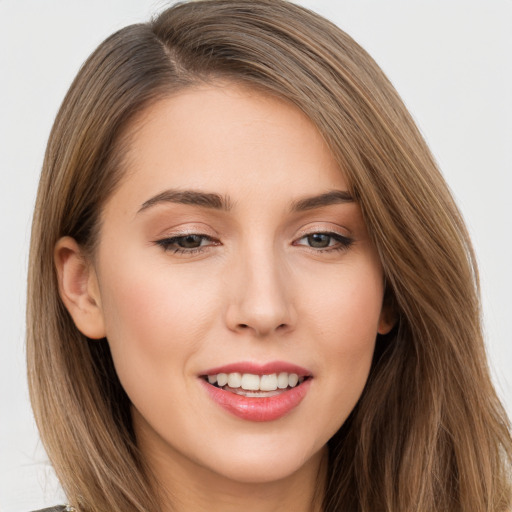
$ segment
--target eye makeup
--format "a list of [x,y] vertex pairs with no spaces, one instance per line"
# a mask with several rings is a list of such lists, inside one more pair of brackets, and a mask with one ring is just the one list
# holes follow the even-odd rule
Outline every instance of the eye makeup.
[[[315,252],[322,252],[341,251],[348,250],[355,240],[337,233],[328,231],[315,231],[302,237],[293,243],[293,245],[302,245],[311,249]],[[298,243],[303,240],[306,240],[308,245]]]
[[[210,247],[222,245],[221,242],[207,235],[198,233],[189,233],[160,239],[153,243],[174,254],[185,254],[190,255],[199,253],[209,249]],[[305,235],[293,242],[292,245],[306,247],[313,252],[318,253],[348,250],[355,240],[337,233],[329,231],[316,231]],[[305,240],[305,244],[300,242]]]
[[190,255],[202,252],[208,247],[222,244],[209,236],[202,234],[191,233],[187,234],[169,237],[155,241],[154,243],[163,248],[165,252],[171,252],[175,254],[188,254]]

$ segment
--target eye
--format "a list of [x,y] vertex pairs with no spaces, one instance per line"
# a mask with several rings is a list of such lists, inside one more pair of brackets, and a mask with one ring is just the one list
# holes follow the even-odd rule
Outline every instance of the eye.
[[353,242],[353,240],[337,233],[329,232],[315,232],[302,237],[295,242],[294,245],[299,245],[306,246],[319,252],[325,252],[333,250],[347,250]]
[[160,246],[166,251],[171,251],[174,253],[193,254],[201,251],[205,248],[212,245],[219,245],[219,242],[206,235],[198,234],[188,234],[184,235],[176,236],[158,240],[155,243]]

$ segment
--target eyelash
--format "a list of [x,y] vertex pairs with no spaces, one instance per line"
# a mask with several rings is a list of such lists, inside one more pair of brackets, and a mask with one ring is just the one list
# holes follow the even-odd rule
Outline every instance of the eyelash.
[[210,247],[212,245],[220,245],[220,243],[211,237],[202,234],[194,233],[188,233],[190,234],[181,235],[158,240],[155,243],[163,248],[165,252],[171,251],[175,254],[181,254],[192,255],[204,251],[205,249],[205,246],[201,245],[195,248],[181,248],[175,245],[177,243],[189,237],[199,237],[202,243],[205,240],[213,243],[207,245],[206,247]]
[[309,249],[310,249],[316,253],[321,252],[321,253],[334,252],[332,251],[338,252],[348,250],[352,244],[353,244],[354,240],[348,237],[341,235],[337,233],[325,231],[315,231],[307,234],[298,239],[299,241],[311,237],[315,235],[324,235],[337,242],[337,244],[332,246],[328,246],[324,248],[315,248],[308,245]]
[[[193,255],[204,251],[208,248],[212,246],[220,245],[220,242],[207,235],[196,233],[187,234],[171,237],[155,241],[156,244],[163,248],[164,252],[172,251],[173,254],[180,254]],[[341,252],[349,249],[355,240],[333,232],[316,231],[302,236],[297,241],[303,240],[316,235],[324,235],[337,242],[337,244],[332,246],[330,245],[324,248],[316,248],[307,246],[313,253],[318,253]],[[182,248],[174,245],[189,237],[198,237],[203,241],[213,242],[205,246],[201,245],[194,248]],[[302,244],[298,244],[294,241],[294,245],[298,245],[305,246]]]

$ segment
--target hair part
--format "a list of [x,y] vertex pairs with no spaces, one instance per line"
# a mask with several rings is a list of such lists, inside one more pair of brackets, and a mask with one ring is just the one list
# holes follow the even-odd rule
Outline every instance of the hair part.
[[131,425],[130,403],[116,375],[107,342],[89,340],[77,330],[60,299],[53,259],[54,246],[61,236],[72,236],[91,256],[101,230],[101,211],[122,178],[134,119],[152,104],[186,87],[221,80],[245,84],[284,98],[297,106],[314,122],[345,174],[352,193],[359,203],[369,232],[378,251],[385,274],[387,306],[398,320],[390,335],[379,336],[369,379],[359,403],[329,445],[329,465],[324,511],[398,511],[503,512],[511,505],[510,470],[512,447],[509,422],[491,383],[482,339],[477,268],[471,244],[462,219],[422,137],[393,87],[369,55],[338,27],[310,11],[282,0],[205,0],[174,5],[148,23],[128,26],[106,39],[84,64],[65,98],[51,132],[43,166],[33,223],[29,270],[27,348],[30,394],[41,437],[70,502],[84,512],[116,510],[146,512],[160,510],[158,487],[139,452]]

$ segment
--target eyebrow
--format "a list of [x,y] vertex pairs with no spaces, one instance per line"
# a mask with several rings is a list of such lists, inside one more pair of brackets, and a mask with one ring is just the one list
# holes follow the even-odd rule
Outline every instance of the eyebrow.
[[214,193],[209,193],[191,190],[177,190],[169,189],[149,199],[143,203],[138,213],[160,203],[174,203],[197,206],[206,208],[229,211],[232,207],[231,201],[227,197]]
[[292,202],[291,211],[298,212],[322,207],[337,204],[341,204],[354,202],[354,199],[348,191],[340,190],[333,190],[326,193],[305,198]]
[[[144,202],[138,212],[139,213],[161,203],[173,203],[197,206],[205,208],[227,211],[232,210],[232,203],[228,197],[214,193],[210,193],[192,190],[178,190],[170,189],[156,195]],[[354,199],[348,191],[340,190],[333,190],[322,194],[304,198],[294,201],[291,206],[290,211],[297,212],[318,208],[325,206],[354,202]]]

